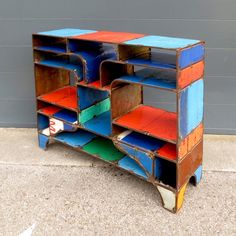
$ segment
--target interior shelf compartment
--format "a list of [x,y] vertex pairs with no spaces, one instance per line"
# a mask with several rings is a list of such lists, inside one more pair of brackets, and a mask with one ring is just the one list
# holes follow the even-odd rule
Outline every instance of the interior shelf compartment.
[[83,62],[84,68],[84,80],[86,83],[90,83],[95,81],[99,79],[99,71],[100,65],[103,60],[110,59],[115,59],[117,58],[115,50],[113,46],[111,45],[102,43],[79,40],[70,39],[69,42],[68,46],[70,52],[80,57]]
[[111,119],[111,113],[112,112],[108,111],[96,116],[95,116],[91,119],[84,123],[83,124],[82,126],[87,129],[91,131],[101,135],[103,136],[107,136],[107,137],[111,135],[112,134]]
[[131,158],[127,156],[124,157],[120,160],[119,160],[118,164],[121,168],[126,170],[130,172],[132,172],[139,176],[144,177],[142,178],[147,179],[147,176],[144,170],[140,167],[136,161]]
[[96,137],[90,142],[83,146],[83,150],[88,153],[96,156],[104,160],[114,162],[112,161],[117,161],[124,157],[125,155],[118,150],[114,145],[112,141],[108,139],[100,137]]
[[70,110],[64,109],[64,108],[53,105],[43,102],[40,101],[41,103],[40,107],[37,112],[44,115],[51,117],[53,117],[62,121],[72,124],[77,124],[78,122],[78,117],[77,112],[72,111]]
[[145,66],[154,68],[172,70],[176,70],[176,51],[170,50],[163,50],[155,48],[142,46],[124,45],[119,45],[118,48],[119,56],[120,60],[121,60],[133,65]]
[[46,116],[41,114],[38,114],[37,117],[37,124],[38,132],[45,135],[46,136],[50,136],[49,123],[49,117]]
[[44,35],[33,35],[33,45],[34,49],[45,51],[53,52],[58,53],[66,53],[67,49],[66,48],[66,38],[52,37]]
[[77,147],[82,147],[88,143],[96,137],[96,135],[87,131],[79,129],[75,132],[63,132],[58,134],[53,138],[56,140],[60,142],[64,143],[68,145],[76,148]]
[[156,172],[155,176],[158,181],[159,182],[164,183],[162,184],[168,185],[174,188],[176,188],[176,163],[170,162],[167,160],[162,159],[160,158],[156,158],[155,161],[155,168],[154,168]]
[[177,143],[177,117],[176,113],[166,111],[162,109],[152,107],[144,105],[139,105],[132,110],[123,115],[122,115],[114,120],[113,123],[132,130],[150,135],[151,136],[173,143]]
[[45,94],[38,96],[37,99],[52,104],[68,109],[75,111],[77,111],[77,96],[76,87],[72,86],[65,86],[65,87],[57,89]]
[[101,66],[101,79],[100,83],[102,87],[110,85],[114,80],[120,80],[124,82],[131,83],[136,83],[141,85],[146,86],[173,91],[176,92],[176,72],[174,71],[159,70],[154,68],[148,68],[141,66],[138,67],[118,61],[114,61],[108,60],[110,61],[104,61]]
[[118,135],[116,139],[120,142],[127,144],[136,150],[137,149],[154,152],[157,156],[171,161],[175,161],[177,156],[176,153],[176,145],[148,136],[144,134],[138,133],[130,130],[126,130]]
[[83,79],[83,67],[82,63],[81,58],[75,55],[63,54],[58,54],[53,52],[35,51],[34,52],[34,63],[40,65],[50,67],[67,70],[76,74],[77,76],[77,80],[79,81]]

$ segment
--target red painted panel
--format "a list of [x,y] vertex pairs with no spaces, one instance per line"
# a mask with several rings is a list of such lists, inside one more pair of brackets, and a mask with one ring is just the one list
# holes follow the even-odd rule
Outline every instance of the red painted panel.
[[178,81],[180,88],[183,88],[195,81],[199,79],[203,76],[204,72],[204,61],[201,61],[188,67],[180,71],[179,75],[179,79]]
[[41,99],[50,103],[54,103],[54,104],[62,106],[68,108],[76,109],[77,107],[76,88],[71,86],[67,86],[52,92],[48,93],[44,95],[40,96],[40,100]]
[[177,155],[176,152],[176,145],[168,143],[164,145],[164,146],[157,150],[157,154],[168,159],[175,160],[176,160]]
[[116,123],[122,126],[123,126],[142,132],[147,132],[151,135],[155,137],[163,138],[169,140],[176,140],[177,133],[177,121],[176,114],[157,108],[141,105],[132,111],[117,119],[115,122]]
[[95,41],[103,42],[108,43],[120,43],[130,40],[138,38],[145,36],[144,34],[131,33],[125,32],[112,32],[104,31],[100,31],[98,32],[76,36],[75,36],[71,38],[77,39],[81,39]]
[[40,110],[41,112],[47,115],[53,115],[57,112],[63,109],[55,106],[49,106],[41,109]]

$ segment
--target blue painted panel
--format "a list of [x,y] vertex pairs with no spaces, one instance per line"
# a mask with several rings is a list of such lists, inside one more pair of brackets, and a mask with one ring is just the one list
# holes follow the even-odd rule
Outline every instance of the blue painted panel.
[[183,138],[189,134],[192,130],[200,124],[203,118],[203,100],[204,86],[203,81],[202,79],[195,82],[181,92],[180,97],[180,137]]
[[47,149],[46,148],[49,141],[49,138],[47,136],[40,134],[38,134],[39,147],[43,149]]
[[83,126],[87,129],[95,132],[102,135],[106,136],[110,136],[112,132],[111,123],[111,113],[112,112],[108,111],[101,114],[102,115],[97,116],[90,120],[84,123]]
[[78,88],[78,92],[79,100],[78,98],[79,105],[79,109],[83,110],[83,109],[87,108],[92,105],[107,98],[109,94],[108,93],[107,91],[102,91],[85,87],[81,86],[79,86]]
[[129,155],[138,159],[144,168],[148,173],[152,174],[152,165],[153,161],[147,154],[147,153],[140,151],[134,148],[122,143],[119,144],[119,145],[122,149],[123,150]]
[[122,141],[131,145],[135,147],[138,147],[143,148],[147,150],[153,151],[157,150],[164,145],[165,142],[162,141],[151,137],[149,136],[134,132],[131,132],[130,134],[126,136],[122,139],[121,139]]
[[66,49],[62,47],[50,46],[40,46],[36,47],[36,48],[43,51],[52,51],[58,53],[66,53]]
[[70,111],[66,109],[63,109],[53,115],[54,117],[65,121],[71,123],[73,123],[77,121],[77,113],[76,113],[72,111]]
[[48,117],[41,114],[38,114],[38,129],[41,130],[42,130],[49,127],[49,118]]
[[181,52],[179,59],[179,66],[181,69],[186,67],[203,59],[205,53],[205,49],[203,45],[201,44],[202,45],[197,45],[191,48],[186,49],[182,51]]
[[127,81],[128,82],[142,83],[141,82],[144,78],[139,76],[133,75],[126,75],[121,77],[117,78],[120,79]]
[[130,64],[135,65],[141,66],[141,65],[145,66],[149,66],[154,68],[163,69],[176,69],[176,65],[170,64],[159,62],[153,59],[154,60],[150,59],[134,58],[127,60],[126,62]]
[[87,51],[78,51],[74,53],[80,56],[86,61],[85,66],[85,78],[84,78],[87,83],[90,83],[99,79],[99,71],[100,65],[103,60],[110,59],[116,59],[116,53],[113,51],[115,50],[104,51],[102,50],[97,52]]
[[118,163],[119,166],[124,169],[129,171],[133,171],[136,174],[143,177],[143,178],[147,179],[147,176],[143,169],[137,164],[134,160],[127,156],[125,156],[125,157],[121,159]]
[[92,30],[76,29],[70,28],[66,28],[64,29],[52,30],[50,31],[40,32],[37,34],[42,35],[52,36],[61,37],[66,37],[77,36],[85,34],[97,32],[98,31]]
[[136,39],[127,41],[123,43],[130,45],[140,45],[150,47],[156,47],[166,49],[176,49],[185,47],[200,42],[199,40],[189,39],[180,38],[168,37],[151,35],[149,36],[145,36],[141,38]]
[[65,123],[63,124],[64,126],[64,131],[74,131],[75,128],[71,125]]
[[38,64],[52,67],[60,68],[64,69],[71,70],[75,71],[82,80],[83,76],[83,69],[82,65],[79,65],[71,64],[66,61],[51,59],[49,60],[44,60],[37,62]]
[[56,140],[67,143],[69,145],[73,147],[81,147],[86,144],[94,138],[96,137],[96,135],[91,133],[84,130],[79,130],[75,132],[66,132],[60,133],[56,135],[55,140]]
[[196,183],[197,185],[200,181],[202,176],[202,165],[200,165],[194,173],[195,179],[196,179]]

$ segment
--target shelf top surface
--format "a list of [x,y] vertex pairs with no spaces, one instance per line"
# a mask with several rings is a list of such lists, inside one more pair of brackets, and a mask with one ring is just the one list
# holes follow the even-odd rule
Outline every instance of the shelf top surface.
[[180,38],[163,36],[151,35],[147,35],[138,33],[124,32],[101,31],[81,29],[65,28],[66,29],[61,29],[42,32],[37,33],[36,35],[41,35],[59,37],[68,37],[72,39],[77,39],[93,41],[106,43],[121,44],[139,46],[153,47],[156,48],[174,50],[194,45],[203,41],[192,39]]
[[69,37],[81,35],[87,34],[89,33],[93,33],[97,31],[93,30],[79,29],[70,28],[66,28],[64,29],[60,29],[48,31],[40,32],[36,33],[39,35],[51,36],[58,37]]

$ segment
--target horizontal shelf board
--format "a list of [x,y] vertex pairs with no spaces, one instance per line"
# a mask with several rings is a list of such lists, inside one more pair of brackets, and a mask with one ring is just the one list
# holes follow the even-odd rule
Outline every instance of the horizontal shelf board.
[[72,38],[76,39],[80,39],[94,41],[108,43],[121,43],[125,41],[137,38],[144,36],[144,34],[133,33],[123,32],[118,32],[104,31],[100,31],[98,32],[79,36],[75,36]]
[[174,70],[176,69],[176,65],[165,63],[160,62],[155,60],[152,58],[148,59],[138,58],[132,58],[125,61],[128,63],[134,65],[140,66],[144,66],[160,69],[169,69]]
[[46,115],[51,116],[58,112],[59,111],[63,109],[64,108],[53,106],[46,106],[48,107],[41,108],[38,112],[42,113]]
[[49,93],[41,95],[37,99],[50,103],[56,105],[69,109],[76,111],[77,109],[77,99],[76,88],[72,86],[67,86],[53,91]]
[[49,60],[44,60],[36,62],[35,63],[37,64],[46,66],[59,68],[68,70],[72,71],[76,71],[78,75],[82,78],[82,76],[83,70],[82,65],[78,65],[67,63],[66,61],[51,59],[50,60],[48,59]]
[[201,42],[198,40],[181,38],[169,37],[162,36],[150,35],[149,36],[145,36],[141,38],[136,39],[124,42],[125,44],[130,45],[138,45],[150,47],[154,47],[164,49],[177,49],[182,48],[193,45]]
[[118,165],[123,169],[127,170],[127,171],[135,173],[135,174],[140,176],[146,179],[147,179],[147,176],[144,170],[138,165],[136,161],[135,161],[131,158],[127,156],[123,157],[118,163]]
[[145,133],[156,138],[167,141],[172,143],[176,143],[177,139],[177,117],[176,113],[166,111],[161,109],[143,105],[140,106],[120,117],[116,119],[113,123],[126,128],[131,129],[138,132]]
[[65,121],[69,123],[76,124],[78,122],[77,113],[66,109],[61,109],[63,110],[59,111],[52,116],[55,118],[57,118],[61,120]]
[[76,35],[80,35],[96,32],[95,30],[76,29],[72,28],[66,28],[62,29],[54,30],[42,32],[38,32],[37,35],[53,36],[56,37],[71,37]]
[[122,153],[116,148],[111,140],[99,137],[97,137],[83,147],[82,149],[88,153],[94,155],[98,156],[98,157],[107,161],[117,161],[124,157],[124,154]]
[[56,140],[67,144],[73,147],[81,147],[85,145],[90,142],[90,141],[96,137],[96,135],[92,133],[88,132],[84,130],[78,130],[75,132],[63,132],[58,134],[53,138]]
[[108,111],[96,116],[83,124],[83,127],[87,129],[97,133],[98,134],[100,134],[104,136],[110,136],[112,132],[111,125],[111,113],[112,112]]
[[130,83],[136,83],[140,84],[144,86],[148,86],[157,88],[162,89],[173,91],[176,91],[176,81],[170,80],[161,79],[153,77],[146,77],[146,78],[135,75],[127,75],[117,78],[118,79],[124,81],[126,81]]
[[90,88],[95,89],[101,90],[104,91],[108,91],[108,93],[111,89],[110,85],[102,87],[101,88],[100,81],[98,80],[95,81],[90,83],[85,83],[87,82],[83,81],[78,82],[78,86],[79,85]]
[[134,147],[136,147],[144,149],[151,151],[154,151],[162,147],[162,146],[166,143],[162,141],[146,135],[135,132],[129,131],[125,131],[118,136],[117,139]]
[[38,46],[33,48],[36,50],[45,51],[46,51],[58,53],[66,53],[66,48],[59,47],[53,46]]

